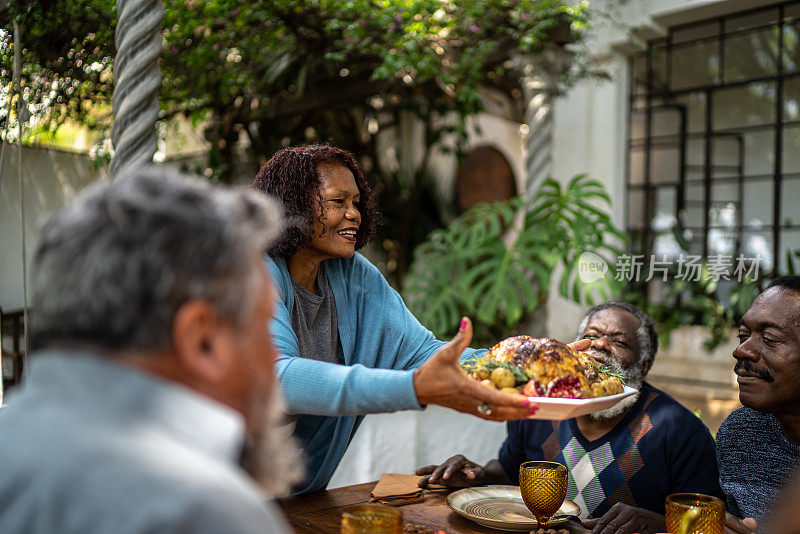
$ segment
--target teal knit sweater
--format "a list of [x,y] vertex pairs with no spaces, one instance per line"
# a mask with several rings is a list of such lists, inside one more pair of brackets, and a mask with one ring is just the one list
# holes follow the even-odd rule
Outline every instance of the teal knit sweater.
[[352,258],[326,260],[325,267],[336,305],[340,356],[345,366],[303,358],[299,353],[298,340],[291,326],[291,311],[295,300],[287,266],[283,259],[267,257],[265,261],[278,293],[278,301],[271,325],[273,339],[279,352],[276,370],[290,414],[301,415],[295,426],[294,435],[300,440],[306,456],[308,473],[305,482],[296,488],[297,494],[324,489],[332,476],[364,414],[420,409],[413,386],[413,371],[444,344],[418,322],[405,305],[398,293],[392,289],[376,267],[357,252]]

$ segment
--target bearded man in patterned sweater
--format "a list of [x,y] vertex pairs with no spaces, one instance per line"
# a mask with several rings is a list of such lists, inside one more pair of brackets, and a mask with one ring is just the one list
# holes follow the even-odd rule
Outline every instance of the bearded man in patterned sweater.
[[666,495],[678,492],[694,492],[723,497],[719,484],[714,442],[706,426],[691,412],[667,394],[644,381],[657,351],[658,339],[652,320],[634,305],[621,302],[606,302],[591,308],[584,318],[578,332],[579,339],[591,339],[591,347],[585,351],[623,376],[626,384],[639,391],[607,410],[562,421],[526,420],[508,422],[508,437],[500,449],[499,458],[482,467],[458,454],[441,464],[420,468],[416,474],[425,475],[419,485],[435,483],[456,487],[490,484],[518,484],[519,464],[533,460],[556,461],[567,466],[569,473],[567,496],[580,506],[583,525],[595,533],[665,532],[664,507]]

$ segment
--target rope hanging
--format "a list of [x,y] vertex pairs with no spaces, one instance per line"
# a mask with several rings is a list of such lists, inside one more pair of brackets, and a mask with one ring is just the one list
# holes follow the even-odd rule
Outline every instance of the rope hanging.
[[110,171],[113,178],[126,166],[151,162],[157,148],[155,125],[158,114],[158,89],[161,82],[158,61],[162,44],[162,21],[164,8],[162,0],[117,0],[118,19],[115,37],[117,51],[114,68],[116,82],[112,100],[114,119],[111,136],[115,152],[111,162]]

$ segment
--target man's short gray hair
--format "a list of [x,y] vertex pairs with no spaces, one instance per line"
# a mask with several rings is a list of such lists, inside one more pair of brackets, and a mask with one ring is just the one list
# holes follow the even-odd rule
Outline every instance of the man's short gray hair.
[[640,365],[647,361],[653,361],[658,349],[658,335],[653,322],[649,316],[636,306],[627,302],[619,301],[607,301],[594,306],[587,311],[578,329],[578,339],[582,336],[590,318],[596,313],[602,310],[609,309],[622,309],[634,315],[641,322],[636,331],[636,335],[638,339],[640,348],[638,362]]
[[109,350],[153,351],[170,346],[173,319],[180,306],[192,299],[204,300],[214,305],[221,317],[240,327],[250,310],[252,289],[259,273],[253,269],[253,256],[265,252],[280,231],[279,206],[263,195],[243,188],[223,188],[161,167],[147,166],[119,177],[115,182],[91,186],[49,219],[42,230],[32,265],[32,340],[34,348],[81,346]]

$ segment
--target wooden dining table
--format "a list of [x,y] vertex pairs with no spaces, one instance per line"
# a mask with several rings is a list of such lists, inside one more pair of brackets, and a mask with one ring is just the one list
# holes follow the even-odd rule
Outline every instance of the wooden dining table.
[[[371,492],[377,482],[360,484],[278,499],[278,504],[295,533],[339,534],[342,509],[351,505],[369,502]],[[499,534],[499,530],[479,525],[459,515],[445,504],[446,495],[453,490],[425,490],[423,501],[396,507],[402,512],[404,523],[431,528],[434,532],[443,531],[447,534]],[[566,528],[572,534],[582,534],[587,531],[573,520],[554,527],[560,529]]]

